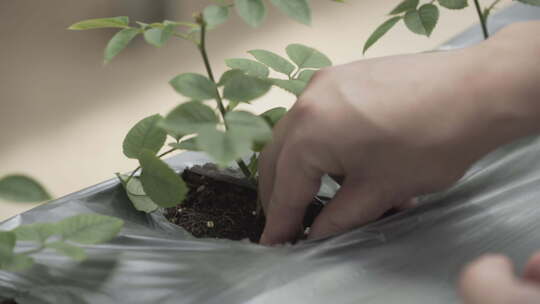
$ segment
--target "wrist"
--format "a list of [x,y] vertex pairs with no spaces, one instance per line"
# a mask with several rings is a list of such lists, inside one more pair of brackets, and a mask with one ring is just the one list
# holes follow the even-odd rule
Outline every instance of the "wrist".
[[540,55],[540,37],[534,34],[540,32],[540,22],[527,22],[508,26],[485,42],[464,51],[469,53],[469,72],[475,75],[471,80],[470,88],[471,102],[479,103],[480,108],[483,113],[478,113],[487,120],[482,122],[486,128],[486,135],[491,137],[493,148],[523,136],[540,132]]

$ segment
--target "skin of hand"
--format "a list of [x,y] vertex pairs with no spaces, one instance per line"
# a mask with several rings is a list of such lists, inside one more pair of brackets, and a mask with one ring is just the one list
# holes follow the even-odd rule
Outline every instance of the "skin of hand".
[[526,266],[522,277],[517,277],[514,273],[512,265],[508,258],[498,255],[487,255],[470,264],[464,270],[460,280],[460,293],[462,296],[465,304],[533,304],[540,303],[540,251],[531,258]]
[[540,31],[540,22],[529,22],[509,26],[488,40],[473,47],[453,51],[397,56],[360,61],[321,70],[316,73],[305,91],[289,112],[276,126],[273,139],[263,151],[259,164],[259,191],[267,217],[267,223],[261,240],[262,244],[269,245],[293,241],[301,229],[301,224],[306,208],[319,188],[321,175],[326,174],[344,177],[342,187],[331,202],[325,206],[311,228],[309,238],[320,238],[344,232],[377,219],[387,210],[400,205],[419,195],[443,190],[455,183],[474,162],[497,147],[519,137],[539,132],[540,106],[540,55],[540,36],[531,34]]

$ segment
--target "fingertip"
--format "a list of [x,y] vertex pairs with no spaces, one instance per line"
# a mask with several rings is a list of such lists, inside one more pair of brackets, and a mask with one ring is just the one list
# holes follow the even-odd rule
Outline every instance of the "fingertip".
[[497,301],[507,299],[511,292],[516,286],[516,282],[511,261],[505,256],[497,254],[488,254],[474,261],[466,266],[462,272],[459,281],[459,290],[466,303],[500,303]]
[[524,279],[537,284],[540,284],[540,251],[539,251],[532,256],[525,267],[524,275]]

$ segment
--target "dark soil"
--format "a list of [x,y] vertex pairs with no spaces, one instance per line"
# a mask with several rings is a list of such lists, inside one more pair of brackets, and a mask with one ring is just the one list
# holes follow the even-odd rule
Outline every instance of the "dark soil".
[[8,300],[2,300],[2,302],[0,302],[0,304],[16,304],[18,303],[14,301],[16,300],[10,299],[6,299]]
[[[182,204],[172,208],[167,208],[165,215],[169,221],[182,227],[198,238],[220,238],[234,240],[248,239],[253,242],[259,242],[265,223],[264,215],[257,208],[257,191],[253,188],[215,179],[192,171],[188,169],[183,172],[182,177],[188,186],[189,190],[187,197]],[[315,203],[308,208],[307,215],[304,221],[304,227],[309,227],[322,208],[322,204]]]

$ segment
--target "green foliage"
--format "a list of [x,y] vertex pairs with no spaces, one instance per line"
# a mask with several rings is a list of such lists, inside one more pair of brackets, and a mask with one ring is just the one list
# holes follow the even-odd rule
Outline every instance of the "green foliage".
[[191,98],[195,100],[205,100],[216,99],[218,94],[216,86],[211,80],[204,76],[199,74],[193,73],[185,73],[177,76],[170,81],[170,83],[177,92],[187,97]]
[[267,80],[256,77],[250,76],[240,71],[240,72],[231,73],[230,76],[224,83],[223,97],[228,100],[238,102],[249,102],[253,100],[262,96],[268,92],[272,84]]
[[263,22],[265,18],[267,13],[267,9],[262,0],[235,0],[234,2],[236,10],[239,16],[249,25],[253,27],[257,27]]
[[449,9],[462,9],[467,7],[468,5],[468,1],[466,0],[438,0],[438,2],[441,6],[446,8]]
[[0,199],[16,202],[39,202],[51,199],[50,195],[46,191],[43,186],[33,179],[27,176],[21,175],[9,175],[0,179]]
[[181,104],[171,111],[160,124],[161,127],[174,133],[179,134],[191,134],[199,132],[203,128],[209,126],[214,127],[218,124],[219,120],[213,109],[203,103],[196,101],[192,101]]
[[309,83],[316,72],[316,70],[304,70],[299,74],[298,79],[303,81],[307,83]]
[[540,0],[517,0],[522,3],[531,5],[536,6],[540,6]]
[[172,143],[168,145],[171,146],[171,147],[182,150],[195,151],[201,151],[196,142],[196,137],[193,137],[182,141],[178,143]]
[[233,59],[226,59],[225,62],[228,67],[232,69],[236,69],[244,71],[246,75],[262,78],[266,78],[269,74],[269,70],[264,64],[248,59],[238,58]]
[[404,21],[408,29],[415,33],[426,36],[430,36],[437,23],[439,16],[439,10],[435,5],[431,4],[426,4],[421,6],[418,10],[411,10],[407,12],[404,18]]
[[366,51],[383,36],[393,27],[394,27],[396,23],[400,21],[403,18],[400,16],[395,16],[387,20],[376,29],[370,36],[365,43],[363,49],[363,51],[364,55]]
[[53,235],[58,233],[57,225],[53,223],[36,223],[20,226],[13,230],[16,235],[17,240],[22,241],[32,241],[40,243],[44,243],[47,239]]
[[82,214],[70,217],[61,221],[56,224],[56,228],[62,237],[63,240],[67,240],[82,244],[95,244],[107,242],[116,236],[121,230],[123,225],[123,221],[117,218],[103,215],[91,214]]
[[153,202],[162,207],[172,207],[178,205],[183,201],[188,190],[183,180],[164,162],[150,151],[143,151],[140,155],[139,160],[142,171],[140,178],[144,191],[151,199]]
[[[22,271],[31,267],[34,262],[30,255],[38,252],[47,248],[52,249],[63,255],[70,257],[77,261],[81,261],[86,258],[86,254],[83,249],[75,244],[96,244],[106,242],[115,237],[120,231],[123,225],[123,221],[113,217],[95,214],[82,214],[70,217],[55,223],[37,223],[20,226],[11,231],[0,231],[0,269],[10,271]],[[17,241],[33,242],[37,244],[36,248],[28,251],[20,252],[15,252],[15,245]],[[52,237],[55,240],[48,242]]]
[[307,0],[271,0],[271,3],[277,7],[286,14],[293,19],[299,22],[307,25],[311,25],[311,10],[309,4]]
[[131,41],[134,38],[142,32],[138,29],[130,28],[125,28],[116,33],[111,39],[107,45],[104,52],[104,59],[105,63],[109,62],[125,48]]
[[71,258],[76,261],[81,261],[86,260],[87,256],[83,248],[76,246],[70,244],[65,242],[59,241],[55,242],[52,242],[45,245],[46,249],[47,248],[53,249],[60,254],[64,255]]
[[261,117],[266,120],[267,123],[273,128],[281,119],[287,112],[286,108],[281,107],[277,107],[269,110],[261,114],[260,117]]
[[145,30],[144,34],[144,38],[146,42],[156,47],[161,47],[174,35],[175,31],[176,24],[170,23],[165,22],[166,25],[159,27],[155,27]]
[[226,22],[229,17],[229,9],[227,6],[215,5],[210,5],[205,8],[203,12],[203,16],[204,20],[207,24],[208,28],[210,29],[214,28],[223,23]]
[[262,143],[266,142],[271,139],[271,129],[268,123],[262,118],[256,115],[243,111],[234,111],[226,114],[225,121],[230,131],[240,135],[244,137],[248,138],[254,142]]
[[84,20],[73,24],[67,29],[74,30],[86,30],[90,29],[109,28],[129,28],[129,18],[125,16],[118,16],[120,17],[102,18]]
[[153,151],[155,155],[162,148],[165,142],[167,134],[162,128],[158,127],[158,123],[163,119],[159,113],[145,118],[137,123],[128,133],[123,142],[123,152],[126,157],[137,159],[143,150]]
[[[269,51],[261,50],[248,51],[256,60],[241,58],[227,59],[225,63],[230,69],[221,75],[216,84],[206,47],[206,32],[227,21],[232,7],[247,24],[254,27],[260,25],[266,17],[267,9],[263,0],[214,0],[214,5],[207,6],[202,13],[194,14],[195,23],[171,21],[152,23],[137,22],[138,28],[129,27],[129,19],[109,20],[97,19],[77,24],[73,28],[122,27],[107,45],[105,60],[109,61],[127,46],[136,35],[142,34],[146,42],[159,48],[173,37],[189,40],[196,46],[202,56],[207,76],[194,73],[179,74],[169,82],[177,92],[193,100],[180,104],[164,118],[156,114],[141,120],[128,132],[123,144],[123,152],[129,158],[138,159],[142,170],[140,178],[134,176],[137,169],[129,176],[117,174],[135,208],[144,212],[151,212],[160,207],[175,206],[183,201],[188,189],[181,179],[160,157],[177,150],[205,151],[222,167],[235,160],[246,177],[251,179],[256,175],[257,155],[253,154],[249,167],[240,159],[252,151],[260,151],[271,138],[271,128],[287,111],[283,108],[275,108],[259,116],[243,111],[234,111],[240,103],[247,103],[266,94],[273,85],[299,96],[317,69],[330,66],[331,62],[328,57],[313,48],[299,44],[291,44],[285,49],[290,60]],[[308,0],[270,0],[270,3],[293,19],[305,24],[311,24],[311,11]],[[61,244],[55,244],[55,249],[64,254],[79,258],[84,254]],[[167,134],[175,138],[176,142],[167,144],[173,149],[156,156],[165,143]],[[45,239],[51,235],[40,235],[33,231],[20,231],[26,238]],[[269,78],[270,69],[286,75],[287,79]],[[218,106],[215,110],[202,102],[213,99]]]
[[14,232],[10,231],[0,231],[0,267],[4,266],[3,265],[2,261],[5,261],[10,259],[13,254],[16,241],[16,236]]
[[390,15],[394,15],[399,14],[413,10],[416,10],[419,4],[419,0],[404,0],[390,12]]
[[255,59],[264,64],[270,68],[280,73],[290,76],[295,70],[295,66],[290,62],[286,59],[281,56],[269,51],[263,50],[252,50],[247,52],[256,58]]
[[231,131],[220,131],[214,128],[209,127],[202,129],[196,139],[197,146],[202,150],[209,154],[218,164],[219,166],[224,167],[230,164],[231,162],[248,155],[251,150],[252,141],[241,134]]
[[292,61],[297,65],[299,69],[310,68],[317,69],[333,65],[328,57],[315,49],[301,44],[289,44],[286,49],[287,54]]
[[155,203],[154,203],[150,197],[145,193],[141,182],[138,177],[129,177],[125,175],[116,175],[121,179],[127,195],[134,207],[138,210],[146,213],[150,213],[158,209],[160,207]]
[[298,97],[301,95],[307,85],[307,82],[303,81],[304,80],[292,79],[286,79],[288,80],[280,79],[271,79],[271,80],[274,85],[291,93]]

